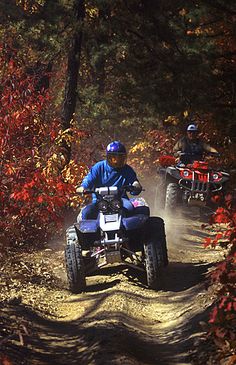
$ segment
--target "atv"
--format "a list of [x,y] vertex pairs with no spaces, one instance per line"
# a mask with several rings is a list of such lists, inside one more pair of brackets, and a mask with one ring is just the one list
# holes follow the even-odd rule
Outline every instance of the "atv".
[[162,202],[158,205],[161,206],[170,213],[173,213],[180,206],[199,206],[201,212],[209,212],[206,214],[212,214],[219,204],[223,199],[225,192],[225,186],[229,178],[229,173],[219,170],[210,168],[208,162],[204,161],[194,161],[190,164],[183,164],[181,162],[174,166],[175,157],[172,160],[172,165],[159,168],[158,171],[161,177],[161,183],[158,189],[157,195],[161,195]]
[[168,265],[168,260],[164,222],[160,217],[150,217],[149,208],[143,198],[134,198],[130,199],[134,207],[132,215],[128,214],[123,207],[122,198],[122,194],[127,191],[132,192],[133,186],[124,186],[121,190],[116,187],[101,187],[94,190],[87,190],[83,194],[95,194],[97,199],[96,205],[98,212],[97,219],[82,219],[81,211],[75,223],[67,229],[66,234],[65,261],[70,292],[79,293],[86,290],[86,276],[100,269],[104,266],[117,263],[121,263],[141,271],[145,272],[147,284],[149,288],[156,289],[160,288],[160,278],[163,268]]

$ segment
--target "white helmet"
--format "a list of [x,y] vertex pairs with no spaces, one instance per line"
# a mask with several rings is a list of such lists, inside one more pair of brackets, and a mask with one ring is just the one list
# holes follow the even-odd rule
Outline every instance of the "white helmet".
[[188,124],[187,131],[189,131],[192,132],[190,131],[194,132],[198,131],[198,129],[196,125],[192,124],[190,124],[189,126]]

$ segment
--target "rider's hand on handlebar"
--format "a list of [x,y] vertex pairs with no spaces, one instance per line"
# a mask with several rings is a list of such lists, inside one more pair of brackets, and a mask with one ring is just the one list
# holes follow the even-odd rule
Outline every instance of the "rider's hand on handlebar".
[[130,190],[129,191],[131,194],[136,195],[137,194],[138,195],[142,190],[142,188],[135,186],[131,186]]
[[131,195],[137,195],[142,191],[142,187],[139,185],[138,187],[135,183],[135,185],[125,185],[122,187],[122,191],[123,190],[127,192],[131,193]]
[[128,185],[130,186],[124,186],[123,189],[127,192],[131,192],[135,189],[131,186],[133,185]]
[[80,186],[76,188],[76,192],[79,194],[83,194],[85,190],[83,186]]

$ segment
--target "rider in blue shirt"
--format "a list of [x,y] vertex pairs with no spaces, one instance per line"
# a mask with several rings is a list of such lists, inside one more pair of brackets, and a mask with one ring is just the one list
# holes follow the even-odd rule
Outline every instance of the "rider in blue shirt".
[[[135,172],[130,166],[126,164],[127,157],[127,153],[124,145],[119,141],[113,141],[107,146],[106,151],[106,160],[100,161],[95,164],[91,169],[88,174],[83,180],[80,187],[77,188],[76,192],[83,193],[87,189],[94,189],[98,187],[111,186],[116,186],[120,188],[125,185],[131,185],[134,190],[130,193],[133,195],[137,195],[143,190],[138,180]],[[93,199],[92,204],[87,205],[82,211],[82,219],[94,219],[97,217],[96,196],[94,196]],[[123,206],[128,212],[132,212],[134,208],[125,192],[122,197],[123,201]]]

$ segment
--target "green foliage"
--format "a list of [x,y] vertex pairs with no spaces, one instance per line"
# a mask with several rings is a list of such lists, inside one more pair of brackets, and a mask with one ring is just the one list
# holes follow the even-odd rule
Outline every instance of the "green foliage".
[[[78,92],[77,113],[83,121],[114,129],[114,124],[118,129],[123,120],[136,118],[144,123],[144,117],[150,120],[157,121],[176,114],[183,121],[183,113],[187,110],[192,115],[205,113],[211,111],[215,119],[225,123],[226,119],[229,125],[235,120],[234,74],[235,70],[235,29],[234,25],[235,3],[222,0],[217,2],[208,1],[204,2],[180,0],[176,1],[148,1],[134,0],[127,2],[119,0],[110,1],[85,0],[86,16],[84,23],[82,54]],[[32,68],[39,59],[43,63],[52,62],[54,72],[66,69],[65,57],[70,45],[72,32],[80,27],[73,17],[74,0],[20,1],[3,1],[0,5],[1,22],[0,33],[3,38],[6,28],[26,61]],[[53,83],[56,88],[53,91],[58,105],[63,102],[62,88]]]
[[[53,1],[15,1],[11,0],[10,2],[3,0],[0,6],[0,17],[1,21],[0,34],[3,39],[7,28],[8,40],[11,36],[15,46],[21,52],[27,64],[36,62],[40,59],[41,62],[45,62],[53,59],[58,54],[62,52],[66,49],[67,35],[71,30],[71,9],[64,5],[68,2],[55,0]],[[33,6],[37,7],[35,11],[31,11]]]

